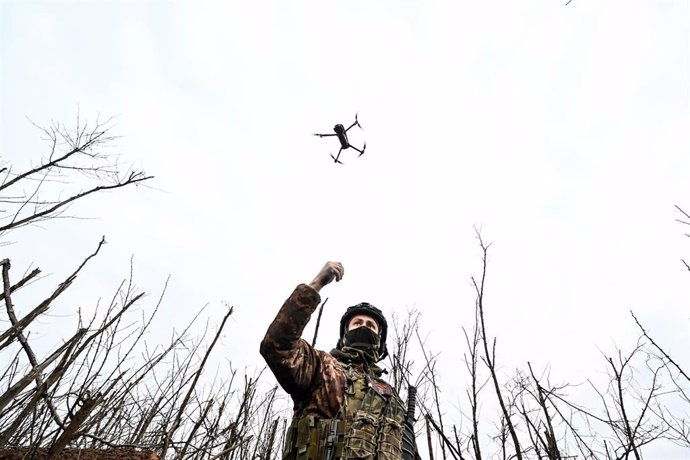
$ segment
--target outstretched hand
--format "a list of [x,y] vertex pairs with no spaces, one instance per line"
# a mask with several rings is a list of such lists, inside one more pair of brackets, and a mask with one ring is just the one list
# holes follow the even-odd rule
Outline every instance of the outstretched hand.
[[340,281],[344,274],[344,270],[343,265],[339,262],[332,262],[328,261],[310,284],[308,285],[318,292],[325,286],[333,281],[333,280]]

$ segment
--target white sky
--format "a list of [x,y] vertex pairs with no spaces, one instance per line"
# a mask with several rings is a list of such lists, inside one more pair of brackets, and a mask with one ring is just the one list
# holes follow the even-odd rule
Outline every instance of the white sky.
[[[631,1],[510,1],[476,2],[456,1],[414,2],[0,2],[0,153],[19,166],[48,152],[28,118],[41,125],[59,121],[116,115],[117,153],[156,177],[152,188],[122,191],[82,202],[70,212],[97,220],[61,221],[11,235],[18,243],[0,248],[18,274],[33,263],[53,276],[39,285],[47,292],[106,236],[109,244],[50,320],[73,330],[76,307],[92,308],[98,296],[108,297],[134,257],[136,283],[151,294],[142,307],[153,306],[168,274],[173,275],[163,311],[150,340],[162,342],[208,302],[207,315],[219,322],[226,302],[237,307],[221,350],[236,366],[261,367],[258,344],[278,308],[297,283],[310,281],[326,260],[340,260],[347,270],[343,282],[322,291],[329,298],[318,345],[329,350],[336,342],[336,324],[345,306],[368,300],[389,314],[414,306],[421,310],[431,349],[441,351],[442,379],[449,402],[463,399],[460,328],[472,324],[474,297],[469,278],[482,267],[473,228],[479,225],[491,246],[486,299],[490,334],[498,336],[498,352],[504,369],[551,366],[555,381],[581,381],[604,370],[601,352],[633,344],[637,332],[628,312],[631,308],[686,369],[690,366],[690,321],[687,302],[688,274],[680,262],[690,251],[675,204],[690,210],[687,188],[690,169],[690,14],[687,0]],[[337,140],[310,136],[352,122],[356,111],[364,130],[351,130],[352,144],[368,143],[365,156],[343,151],[344,166],[334,165],[327,154],[337,152]],[[53,345],[56,328],[35,332],[36,340]]]

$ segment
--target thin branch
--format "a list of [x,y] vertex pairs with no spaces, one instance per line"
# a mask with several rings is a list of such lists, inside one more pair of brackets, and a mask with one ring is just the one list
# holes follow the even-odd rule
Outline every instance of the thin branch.
[[644,335],[658,351],[662,353],[666,360],[671,363],[688,382],[690,382],[690,378],[683,370],[663,349],[650,337],[637,318],[631,310],[630,312],[634,320]]
[[35,213],[23,219],[0,227],[0,232],[21,226],[33,221],[52,214],[66,205],[79,199],[94,193],[118,188],[133,184],[139,183],[153,178],[155,176],[146,176],[140,172],[132,172],[127,179],[123,181],[119,181],[115,184],[111,185],[100,185],[83,192],[79,193],[68,198],[47,209]]
[[327,297],[320,305],[316,324],[313,338],[312,343],[312,347],[315,347],[317,336],[319,329],[321,319],[324,307],[328,301]]

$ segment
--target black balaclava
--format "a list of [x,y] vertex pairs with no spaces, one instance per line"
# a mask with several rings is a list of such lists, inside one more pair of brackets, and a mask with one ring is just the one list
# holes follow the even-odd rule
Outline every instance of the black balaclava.
[[368,327],[364,326],[360,326],[345,333],[343,337],[343,346],[359,349],[363,351],[369,351],[373,350],[378,351],[380,344],[380,339],[379,335]]
[[361,326],[345,333],[342,340],[342,351],[345,355],[349,354],[351,359],[358,360],[353,358],[358,355],[362,360],[368,364],[377,363],[380,359],[379,347],[380,349],[380,339],[379,335],[369,328],[365,326]]

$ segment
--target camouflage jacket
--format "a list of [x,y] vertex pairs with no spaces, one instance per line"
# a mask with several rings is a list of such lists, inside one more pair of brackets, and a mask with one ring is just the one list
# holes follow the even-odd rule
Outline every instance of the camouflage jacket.
[[[291,395],[294,403],[294,418],[299,419],[307,415],[314,415],[320,418],[333,419],[337,417],[345,402],[345,393],[348,383],[344,372],[337,359],[330,353],[315,349],[301,337],[303,330],[320,302],[319,292],[304,284],[300,284],[285,302],[270,326],[261,344],[260,351],[270,368],[285,391]],[[391,387],[377,377],[378,372],[374,373],[370,370],[372,381],[379,385]]]

